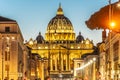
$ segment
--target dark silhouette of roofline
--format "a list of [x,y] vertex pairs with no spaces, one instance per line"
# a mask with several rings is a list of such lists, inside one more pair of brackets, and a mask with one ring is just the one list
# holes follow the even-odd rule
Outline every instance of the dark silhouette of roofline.
[[0,21],[9,21],[16,22],[16,21],[2,16],[0,16]]

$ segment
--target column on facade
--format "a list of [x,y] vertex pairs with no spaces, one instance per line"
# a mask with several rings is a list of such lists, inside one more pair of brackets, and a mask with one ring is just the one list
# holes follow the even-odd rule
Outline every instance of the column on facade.
[[[63,65],[63,69],[65,70],[66,70],[66,55],[64,53]],[[65,69],[64,68],[65,66]]]
[[63,64],[64,56],[65,55],[61,54],[61,71],[63,71]]
[[68,54],[68,70],[70,70],[70,58]]
[[41,62],[42,66],[42,80],[44,80],[44,62]]
[[68,71],[68,62],[67,55],[65,55],[66,61],[66,71]]
[[57,60],[56,58],[57,64],[57,70],[59,70],[59,66],[58,68],[59,64],[59,54],[57,54]]
[[51,55],[50,64],[50,71],[54,70],[53,69],[52,63],[53,65],[52,61],[53,63],[53,55]]
[[76,65],[76,61],[74,59],[74,75],[72,76],[77,76],[77,73],[76,68],[77,68]]
[[67,70],[69,70],[70,66],[70,62],[69,55],[67,52]]
[[[68,69],[70,72],[71,65],[70,67],[71,61],[70,57],[68,60],[70,60],[67,62],[69,62],[68,66],[69,65]],[[68,54],[68,56],[69,56],[69,55]]]
[[62,53],[60,48],[59,55],[59,60],[60,72],[62,71]]
[[111,60],[110,73],[111,79],[114,79],[115,74],[114,71],[115,73],[114,68],[114,64],[115,66],[114,61],[114,59],[113,61],[114,57],[113,54],[114,56],[113,51],[113,46],[111,38],[112,40],[112,33],[110,33],[110,62]]
[[[118,77],[120,80],[120,47],[119,47],[118,51],[119,49],[118,54],[118,59],[119,57],[118,61],[119,63],[118,64],[118,68],[119,72]],[[119,45],[117,46],[120,46],[120,41],[119,40]]]
[[112,65],[112,60],[111,47],[111,32],[109,32],[109,62],[110,60],[109,65],[109,80],[111,79],[111,75]]
[[96,73],[95,62],[93,62],[93,80],[96,80]]
[[57,55],[55,55],[55,60],[54,58],[55,62],[55,71],[57,71]]

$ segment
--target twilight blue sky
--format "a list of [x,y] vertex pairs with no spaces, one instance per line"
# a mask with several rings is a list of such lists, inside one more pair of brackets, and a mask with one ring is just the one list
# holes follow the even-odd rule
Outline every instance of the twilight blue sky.
[[[102,7],[106,5],[108,5],[108,0],[0,0],[0,16],[1,16],[13,19],[17,21],[21,30],[22,34],[24,38],[24,40],[29,40],[31,38],[35,39],[39,32],[41,32],[44,37],[47,27],[47,26],[49,22],[56,14],[56,12],[59,6],[59,3],[61,3],[64,13],[65,16],[69,18],[73,25],[76,36],[77,36],[79,32],[79,30],[84,37],[84,38],[88,38],[94,42],[95,44],[99,42],[101,42],[101,30],[92,30],[88,29],[86,25],[85,26],[85,21],[88,20],[91,15],[97,11]],[[117,0],[110,0],[113,2],[119,1]]]

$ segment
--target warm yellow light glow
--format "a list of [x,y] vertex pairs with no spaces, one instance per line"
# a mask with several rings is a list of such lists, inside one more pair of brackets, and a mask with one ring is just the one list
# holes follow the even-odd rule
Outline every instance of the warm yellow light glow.
[[41,49],[41,47],[38,47],[38,49]]
[[48,49],[47,45],[45,48],[46,49]]
[[72,49],[75,47],[71,46]]
[[30,41],[29,44],[32,45],[33,45],[33,41]]
[[55,46],[52,47],[55,49]]
[[96,61],[96,58],[93,58],[93,61]]
[[120,2],[118,2],[117,7],[119,7],[120,9]]
[[92,59],[91,61],[90,59],[90,63],[93,63]]
[[29,45],[33,45],[33,42],[32,37],[29,41]]
[[111,22],[110,25],[111,30],[112,29],[116,26],[115,22]]
[[8,40],[11,38],[7,37],[5,38]]
[[15,40],[15,37],[12,37],[12,40]]
[[89,44],[89,40],[86,40],[86,44]]

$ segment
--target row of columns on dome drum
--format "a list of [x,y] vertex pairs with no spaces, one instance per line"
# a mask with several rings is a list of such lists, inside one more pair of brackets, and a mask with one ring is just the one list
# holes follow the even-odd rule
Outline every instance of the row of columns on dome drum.
[[[47,41],[52,40],[50,41],[57,42],[58,44],[59,41],[63,43],[67,42],[68,43],[74,42],[79,43],[83,41],[84,41],[84,37],[82,36],[80,32],[79,33],[79,34],[76,38],[76,40],[74,40],[75,38],[74,39],[75,34],[67,33],[49,33],[45,34],[47,35],[46,39]],[[37,43],[45,43],[46,42],[40,32],[39,33],[39,34],[36,38]],[[56,35],[55,36],[55,34],[56,34]]]
[[49,40],[57,40],[61,41],[64,40],[62,41],[70,40],[71,41],[75,39],[74,36],[74,34],[68,33],[50,33],[50,35],[48,34],[46,38],[47,40],[51,39]]

